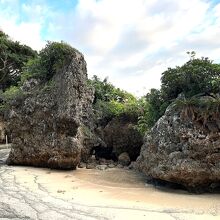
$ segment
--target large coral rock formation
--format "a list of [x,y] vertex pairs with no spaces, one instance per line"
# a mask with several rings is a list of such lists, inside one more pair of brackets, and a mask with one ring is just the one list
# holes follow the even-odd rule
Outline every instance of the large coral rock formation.
[[82,133],[79,128],[83,123],[88,127],[90,121],[89,116],[92,112],[93,90],[88,88],[87,83],[87,78],[86,63],[82,54],[75,50],[75,55],[69,64],[65,66],[55,74],[50,82],[44,85],[33,79],[27,83],[23,88],[27,94],[24,98],[18,99],[14,102],[10,115],[10,123],[9,127],[12,135],[12,148],[7,163],[9,164],[28,165],[64,169],[74,169],[80,161],[81,153],[83,149],[82,142]]
[[[218,114],[206,113],[204,118],[202,115],[203,113],[195,111],[191,107],[180,110],[177,110],[173,104],[167,110],[164,116],[160,118],[150,132],[145,136],[144,145],[142,146],[141,153],[137,160],[137,163],[140,171],[153,178],[174,183],[180,184],[189,189],[195,190],[210,189],[220,186],[220,118]],[[186,117],[187,112],[192,115],[190,117]]]

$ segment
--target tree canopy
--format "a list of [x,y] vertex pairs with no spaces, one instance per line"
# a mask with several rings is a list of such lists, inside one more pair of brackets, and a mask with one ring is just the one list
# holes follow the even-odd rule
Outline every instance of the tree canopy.
[[39,52],[38,56],[33,58],[34,59],[29,59],[29,60],[25,66],[23,74],[23,80],[28,79],[26,78],[32,77],[39,78],[46,81],[50,80],[57,71],[65,65],[65,64],[70,62],[73,56],[75,56],[76,49],[72,48],[71,46],[66,43],[62,42],[52,42],[48,41],[45,47]]
[[146,124],[147,122],[149,127],[153,126],[156,121],[163,115],[168,105],[172,102],[177,98],[179,94],[183,94],[187,99],[199,94],[202,95],[207,95],[213,93],[220,93],[220,64],[215,64],[208,58],[195,58],[195,52],[190,52],[191,56],[190,60],[181,66],[177,66],[174,68],[169,68],[162,73],[161,82],[161,90],[152,89],[145,97],[145,98],[148,103],[146,112],[144,116]]
[[7,36],[4,32],[0,31],[0,90],[4,90],[3,91],[11,86],[13,86],[17,85],[18,81],[20,80],[22,69],[27,61],[31,58],[36,57],[37,53],[37,52],[33,50],[29,47],[25,45],[21,45],[19,42],[11,40],[8,35]]
[[184,93],[185,96],[190,97],[197,94],[202,93],[216,93],[220,92],[219,82],[220,78],[220,64],[213,64],[213,62],[207,58],[193,58],[180,67],[178,66],[174,68],[170,68],[162,73],[161,84],[162,82],[161,91],[162,95],[165,100],[171,100],[176,98],[180,93]]
[[106,77],[104,80],[99,79],[95,74],[90,81],[89,79],[89,83],[94,87],[95,91],[95,97],[93,105],[96,112],[99,114],[102,113],[98,117],[109,120],[113,117],[116,117],[121,115],[125,115],[132,118],[137,119],[141,110],[137,99],[131,94],[118,88],[117,88],[110,83]]

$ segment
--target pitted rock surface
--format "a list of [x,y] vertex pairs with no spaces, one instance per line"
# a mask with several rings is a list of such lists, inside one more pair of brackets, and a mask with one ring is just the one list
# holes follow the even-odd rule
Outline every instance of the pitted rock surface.
[[183,185],[184,186],[189,189],[196,190],[212,190],[220,187],[220,122],[220,118],[213,118],[211,114],[207,121],[201,121],[201,117],[198,115],[193,119],[183,117],[183,111],[176,109],[175,105],[170,105],[164,115],[162,116],[151,130],[145,137],[144,144],[141,149],[141,153],[137,160],[137,164],[140,171],[153,178]]
[[27,82],[28,86],[24,86],[25,90],[25,97],[15,100],[9,115],[9,127],[12,139],[12,149],[7,162],[9,164],[28,165],[55,168],[60,169],[75,169],[80,161],[81,153],[83,148],[82,143],[82,133],[79,128],[83,124],[90,127],[90,115],[92,112],[93,90],[87,84],[87,76],[86,63],[82,54],[76,50],[72,58],[71,62],[55,74],[51,80],[50,85],[45,85],[37,81],[30,83]]

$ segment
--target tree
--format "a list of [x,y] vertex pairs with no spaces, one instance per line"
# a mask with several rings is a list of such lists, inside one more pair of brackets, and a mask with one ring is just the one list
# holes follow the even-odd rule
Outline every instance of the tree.
[[161,84],[162,82],[161,91],[162,95],[164,99],[170,101],[176,98],[180,93],[184,93],[185,97],[191,97],[194,95],[201,93],[216,93],[220,92],[220,86],[216,86],[219,82],[220,78],[220,64],[214,64],[207,58],[201,57],[203,58],[195,58],[193,53],[193,57],[181,67],[177,66],[176,68],[168,68],[168,70],[162,73]]
[[3,91],[11,86],[13,86],[17,85],[17,84],[20,79],[21,73],[25,63],[31,58],[35,57],[37,54],[37,52],[33,50],[29,47],[25,45],[21,45],[20,43],[16,41],[16,42],[12,41],[4,32],[0,31],[0,90],[4,90]]
[[48,41],[45,47],[39,52],[38,56],[34,58],[29,60],[27,64],[25,66],[23,75],[27,76],[26,77],[26,78],[33,77],[38,78],[44,81],[49,81],[56,73],[60,69],[67,64],[69,64],[71,60],[76,54],[77,50],[73,48],[69,45],[67,43],[61,42],[52,42]]
[[95,74],[90,81],[90,83],[95,89],[95,98],[94,102],[98,101],[96,100],[108,101],[106,102],[112,101],[116,101],[122,103],[130,102],[131,101],[135,101],[136,99],[133,95],[116,87],[109,82],[107,76],[103,81],[99,79]]
[[131,118],[136,119],[138,118],[138,112],[141,111],[138,101],[133,95],[114,86],[110,83],[108,82],[108,78],[103,79],[105,80],[100,80],[95,74],[90,81],[89,79],[89,83],[94,87],[95,91],[95,97],[93,105],[96,112],[97,112],[97,114],[102,114],[97,117],[104,119],[110,120],[111,118],[116,117],[121,115],[125,115]]
[[178,66],[174,68],[169,68],[164,72],[162,74],[161,81],[162,85],[160,90],[153,89],[145,96],[146,102],[145,111],[141,118],[140,123],[143,125],[144,122],[148,125],[144,127],[151,128],[155,123],[164,113],[169,104],[177,98],[179,94],[183,93],[187,99],[199,94],[202,95],[202,94],[206,95],[212,93],[220,93],[220,64],[215,64],[207,58],[195,58],[195,51],[192,52],[187,52],[190,56],[190,60],[181,66]]
[[156,121],[162,116],[164,112],[164,107],[163,109],[164,104],[164,100],[162,98],[160,90],[155,89],[151,89],[149,93],[146,96],[146,100],[148,104],[148,112],[147,110],[148,118],[148,122],[149,126],[153,126]]

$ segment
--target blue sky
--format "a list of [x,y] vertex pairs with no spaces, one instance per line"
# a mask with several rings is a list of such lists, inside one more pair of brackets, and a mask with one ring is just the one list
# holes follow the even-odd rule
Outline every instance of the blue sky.
[[159,88],[161,73],[169,67],[174,67],[182,64],[188,60],[187,51],[195,50],[198,56],[207,56],[216,62],[220,62],[220,0],[103,0],[0,0],[0,28],[14,39],[31,46],[33,48],[39,50],[44,46],[47,40],[57,41],[64,40],[82,52],[85,56],[87,62],[89,77],[95,74],[102,78],[108,76],[110,81],[117,86],[139,96],[145,94],[151,87]]

